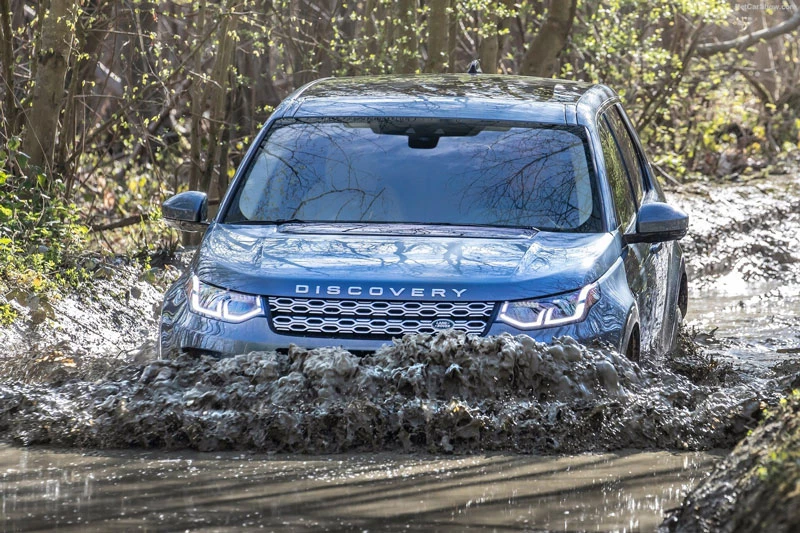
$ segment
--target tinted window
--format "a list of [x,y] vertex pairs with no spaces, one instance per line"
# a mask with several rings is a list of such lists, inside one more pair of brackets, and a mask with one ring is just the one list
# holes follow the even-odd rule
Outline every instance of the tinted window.
[[605,120],[599,120],[598,124],[600,137],[607,175],[613,195],[618,218],[623,230],[627,229],[634,216],[636,209],[631,193],[623,162],[615,140]]
[[641,167],[641,163],[634,145],[624,121],[620,115],[616,105],[606,112],[606,117],[619,146],[623,159],[626,168],[631,181],[636,200],[636,204],[640,205],[643,194],[643,175]]
[[594,177],[589,161],[585,131],[581,128],[536,125],[532,127],[500,122],[417,119],[290,120],[277,123],[260,149],[237,192],[224,222],[270,222],[295,219],[319,222],[373,222],[531,227],[556,231],[602,231]]

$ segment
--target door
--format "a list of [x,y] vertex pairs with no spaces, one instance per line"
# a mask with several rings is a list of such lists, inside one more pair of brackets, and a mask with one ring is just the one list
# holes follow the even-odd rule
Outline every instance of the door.
[[[671,243],[639,243],[628,247],[640,258],[639,275],[644,278],[641,282],[643,291],[639,303],[642,339],[642,346],[644,350],[663,354],[665,349],[666,335],[669,325],[665,324],[665,315],[669,274],[669,256],[668,249]],[[639,150],[630,130],[621,113],[620,105],[617,104],[606,111],[604,118],[613,135],[624,167],[634,206],[637,211],[643,202],[657,200],[646,178],[643,155]]]

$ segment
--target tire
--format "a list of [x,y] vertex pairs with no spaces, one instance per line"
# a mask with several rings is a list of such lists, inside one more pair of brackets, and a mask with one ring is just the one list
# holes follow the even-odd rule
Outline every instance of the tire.
[[625,350],[625,356],[634,363],[640,363],[641,345],[639,330],[639,328],[637,324],[632,331]]
[[671,355],[675,353],[678,347],[679,340],[679,336],[683,320],[686,315],[688,307],[688,284],[686,275],[684,274],[681,279],[675,312],[676,313],[671,337],[667,353],[667,355]]
[[668,350],[666,355],[672,355],[676,353],[678,347],[679,341],[680,332],[683,321],[683,313],[680,305],[676,310],[676,316],[674,321],[674,325],[670,342]]

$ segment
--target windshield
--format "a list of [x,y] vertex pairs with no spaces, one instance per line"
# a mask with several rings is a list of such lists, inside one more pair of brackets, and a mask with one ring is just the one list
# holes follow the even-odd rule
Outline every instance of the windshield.
[[419,119],[360,119],[282,120],[275,123],[240,183],[223,221],[227,223],[276,223],[284,221],[472,225],[535,228],[540,230],[593,232],[602,230],[594,176],[589,163],[585,129],[577,127],[480,121]]

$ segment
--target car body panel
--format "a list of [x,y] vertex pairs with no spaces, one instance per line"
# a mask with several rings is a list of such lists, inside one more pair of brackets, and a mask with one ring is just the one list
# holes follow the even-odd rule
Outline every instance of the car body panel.
[[[233,225],[215,224],[207,233],[203,248],[198,252],[195,270],[200,280],[225,289],[258,295],[293,296],[297,285],[321,286],[323,296],[328,286],[355,287],[385,287],[381,294],[344,294],[349,297],[377,297],[390,300],[431,299],[431,288],[441,288],[454,297],[453,289],[466,291],[457,298],[467,301],[494,301],[500,296],[505,300],[548,296],[578,289],[598,279],[620,255],[620,243],[610,234],[559,234],[544,232],[513,238],[435,237],[408,235],[350,235],[333,233],[297,234],[280,232],[275,225]],[[397,295],[389,291],[389,286],[408,289]],[[424,295],[416,297],[411,292],[411,288],[421,288]]]

